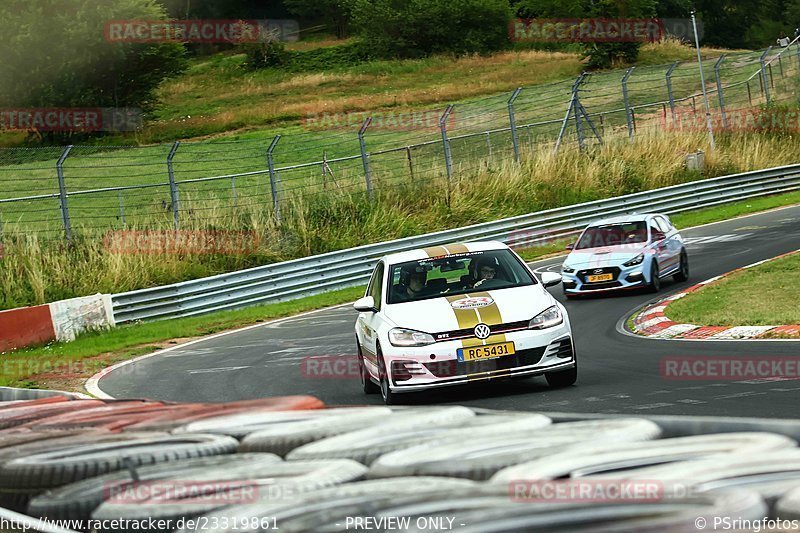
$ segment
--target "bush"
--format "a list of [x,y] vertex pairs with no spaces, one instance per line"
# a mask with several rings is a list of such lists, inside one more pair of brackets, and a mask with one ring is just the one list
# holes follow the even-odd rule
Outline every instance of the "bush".
[[269,67],[274,67],[293,72],[328,70],[338,68],[344,68],[370,59],[371,55],[361,42],[355,41],[339,45],[325,47],[304,51],[287,51],[283,43],[277,42],[241,45],[240,50],[247,54],[247,66],[255,69]]
[[104,34],[106,24],[113,20],[162,20],[166,18],[163,8],[149,0],[61,0],[57,2],[6,0],[0,8],[0,31],[7,46],[3,47],[4,76],[0,77],[0,107],[136,107],[146,109],[154,107],[153,91],[167,77],[181,72],[186,66],[183,46],[178,43],[114,43],[106,41]]
[[453,53],[457,54],[484,53],[509,47],[508,28],[512,12],[507,0],[351,0],[352,26],[370,51],[378,56],[388,58],[415,58],[437,53]]

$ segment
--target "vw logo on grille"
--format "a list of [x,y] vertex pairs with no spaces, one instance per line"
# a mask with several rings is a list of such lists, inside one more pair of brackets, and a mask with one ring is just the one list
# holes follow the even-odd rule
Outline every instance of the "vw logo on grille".
[[474,329],[474,333],[476,337],[482,340],[487,338],[491,335],[491,331],[488,325],[482,323],[477,325]]
[[603,273],[603,269],[601,268],[597,269],[596,269],[592,272],[595,274],[601,274]]

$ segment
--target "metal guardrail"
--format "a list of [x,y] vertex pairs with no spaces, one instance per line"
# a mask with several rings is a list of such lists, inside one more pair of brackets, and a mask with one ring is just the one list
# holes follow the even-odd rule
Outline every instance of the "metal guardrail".
[[530,246],[573,234],[597,218],[634,212],[656,211],[670,214],[758,196],[762,196],[800,189],[800,165],[792,165],[714,178],[596,201],[522,215],[496,221],[348,249],[180,283],[111,295],[116,324],[134,321],[182,317],[298,298],[366,283],[376,260],[386,254],[460,241],[499,240],[513,247]]

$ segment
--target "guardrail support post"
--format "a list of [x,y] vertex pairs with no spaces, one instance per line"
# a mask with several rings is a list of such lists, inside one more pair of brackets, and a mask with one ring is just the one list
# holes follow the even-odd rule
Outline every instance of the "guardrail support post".
[[368,197],[371,201],[373,198],[373,192],[370,168],[364,136],[365,133],[372,121],[372,117],[367,117],[359,130],[358,135],[360,147],[363,169],[364,169],[365,183]]
[[447,205],[450,206],[450,184],[452,177],[452,158],[447,131],[447,121],[454,107],[453,105],[448,105],[442,116],[440,117],[439,124],[442,137],[445,160],[447,179],[448,183],[447,190]]
[[167,158],[167,165],[170,191],[171,205],[175,230],[179,229],[179,193],[177,184],[175,180],[173,166],[173,159],[180,145],[180,141],[176,141],[171,148]]
[[716,62],[714,66],[715,77],[721,114],[722,122],[723,129],[727,129],[727,120],[723,90],[722,84],[719,71],[720,66],[726,56],[723,53]]
[[72,150],[73,146],[69,144],[59,158],[56,165],[58,185],[59,189],[59,203],[66,240],[70,243],[72,242],[72,233],[71,222],[68,207],[68,197],[64,178],[63,165]]
[[673,126],[675,126],[677,122],[677,119],[675,107],[675,103],[672,85],[671,77],[674,70],[679,65],[680,61],[675,61],[668,69],[665,75],[668,95],[669,104],[672,118]]
[[767,55],[768,55],[772,48],[770,45],[762,54],[760,57],[761,75],[762,84],[767,104],[769,105],[771,101],[768,84],[766,68],[765,59]]
[[514,153],[514,157],[516,162],[520,161],[519,143],[518,139],[514,109],[514,103],[517,98],[523,89],[522,87],[518,87],[512,94],[508,102],[508,113]]
[[635,67],[630,67],[626,72],[622,79],[622,87],[623,97],[626,114],[626,119],[629,139],[632,139],[634,135],[633,122],[631,112],[631,108],[629,103],[627,86],[627,82]]
[[273,153],[276,146],[281,138],[281,135],[276,135],[273,139],[267,151],[267,158],[270,184],[274,216],[277,222],[280,222],[280,215],[279,198],[277,184],[276,173],[274,167]]

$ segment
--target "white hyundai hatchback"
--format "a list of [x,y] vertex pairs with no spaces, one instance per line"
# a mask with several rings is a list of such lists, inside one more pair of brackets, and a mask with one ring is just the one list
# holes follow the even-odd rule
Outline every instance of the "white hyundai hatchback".
[[544,272],[541,283],[517,254],[501,242],[473,242],[420,249],[386,256],[378,260],[364,297],[355,302],[354,307],[359,313],[355,328],[362,385],[365,393],[381,393],[386,404],[393,404],[397,394],[504,377],[544,375],[551,386],[561,387],[574,384],[577,378],[577,363],[567,311],[544,287],[560,284],[561,275]]

